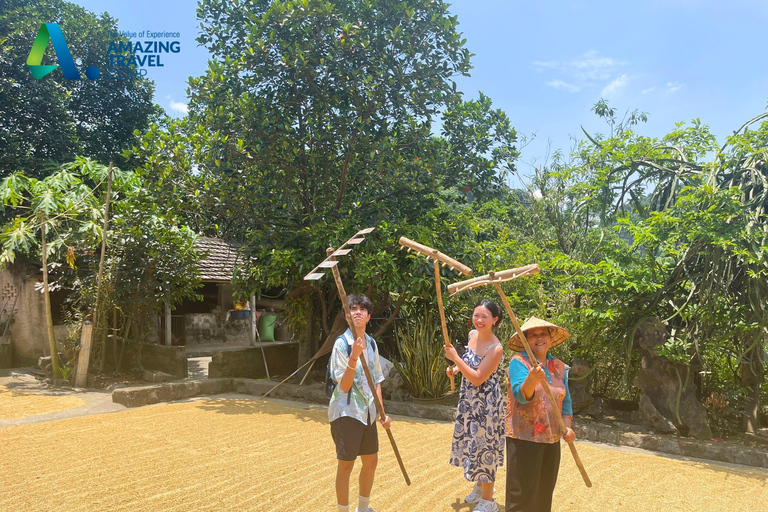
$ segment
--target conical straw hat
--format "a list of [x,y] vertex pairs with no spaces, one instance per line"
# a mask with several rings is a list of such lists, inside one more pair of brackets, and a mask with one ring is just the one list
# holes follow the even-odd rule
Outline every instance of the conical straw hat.
[[[533,328],[542,327],[547,327],[550,331],[552,340],[550,349],[557,346],[569,338],[570,335],[568,331],[556,325],[536,317],[530,317],[521,327],[522,332],[527,335],[527,331]],[[522,340],[516,332],[510,339],[507,347],[514,351],[521,352],[525,351]]]

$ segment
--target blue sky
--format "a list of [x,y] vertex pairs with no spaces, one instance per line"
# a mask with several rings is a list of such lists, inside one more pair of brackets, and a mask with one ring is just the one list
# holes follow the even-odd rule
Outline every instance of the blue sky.
[[[449,9],[458,17],[467,48],[473,53],[471,78],[459,78],[459,89],[472,99],[482,90],[497,106],[505,111],[520,134],[534,138],[522,151],[519,168],[523,176],[530,174],[531,165],[544,163],[547,153],[558,149],[567,152],[573,144],[571,137],[582,138],[581,126],[591,133],[607,131],[605,124],[589,110],[602,97],[620,112],[635,108],[649,113],[649,121],[638,130],[645,135],[660,137],[674,128],[674,123],[698,117],[711,127],[720,140],[766,109],[768,98],[768,62],[764,35],[768,27],[768,1],[655,0],[630,2],[582,1],[455,0]],[[130,0],[72,0],[93,12],[107,11],[118,20],[118,29],[138,32],[145,30],[181,32],[181,53],[168,56],[163,68],[150,69],[148,76],[156,82],[156,100],[170,115],[183,115],[187,77],[203,74],[209,56],[194,40],[199,30],[195,0]]]

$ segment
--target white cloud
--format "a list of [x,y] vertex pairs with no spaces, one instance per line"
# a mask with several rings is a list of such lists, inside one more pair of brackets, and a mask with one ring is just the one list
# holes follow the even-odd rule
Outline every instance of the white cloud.
[[548,82],[547,81],[547,86],[560,90],[564,90],[570,92],[579,92],[581,87],[571,84],[567,83],[561,80],[553,80]]
[[544,69],[552,69],[572,78],[582,81],[600,81],[607,80],[615,74],[616,69],[627,64],[623,61],[621,61],[608,57],[600,56],[596,51],[592,50],[568,61],[534,61],[533,64],[540,72]]
[[624,87],[629,83],[630,79],[627,74],[622,74],[607,85],[602,91],[601,96],[609,96],[617,92]]
[[683,84],[680,84],[672,82],[668,82],[666,85],[668,93],[669,92],[674,92],[678,90],[683,87]]
[[642,90],[642,94],[647,94],[652,92],[657,88],[655,86]]
[[183,114],[187,114],[188,112],[188,107],[186,103],[172,101],[171,100],[170,105],[171,110],[176,111]]

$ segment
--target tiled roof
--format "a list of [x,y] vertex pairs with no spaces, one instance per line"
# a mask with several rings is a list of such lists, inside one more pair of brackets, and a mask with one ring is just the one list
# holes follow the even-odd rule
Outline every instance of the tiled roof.
[[202,281],[215,282],[231,282],[234,268],[238,261],[238,250],[241,244],[216,238],[200,237],[197,242],[198,251],[201,255],[201,259],[198,265]]

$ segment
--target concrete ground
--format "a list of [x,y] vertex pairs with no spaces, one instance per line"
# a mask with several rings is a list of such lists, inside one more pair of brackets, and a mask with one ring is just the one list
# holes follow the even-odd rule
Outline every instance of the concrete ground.
[[[335,512],[335,460],[325,407],[242,395],[225,395],[131,409],[109,404],[104,393],[41,394],[23,377],[0,378],[0,403],[17,403],[20,417],[0,420],[0,510],[79,511],[322,511]],[[665,456],[656,453],[577,441],[579,452],[594,485],[586,489],[568,451],[564,449],[553,511],[764,511],[768,502],[768,470]],[[413,485],[406,486],[384,431],[380,429],[380,461],[370,505],[378,512],[413,512],[422,511],[469,512],[473,508],[462,500],[470,489],[460,469],[448,465],[452,423],[395,417],[392,431]],[[59,411],[25,408],[26,401],[43,398],[60,402]],[[496,499],[504,503],[504,468],[499,469]],[[357,485],[353,477],[350,496],[357,496]],[[83,399],[84,403],[62,402],[69,398]],[[13,411],[13,405],[0,407],[0,411]]]

